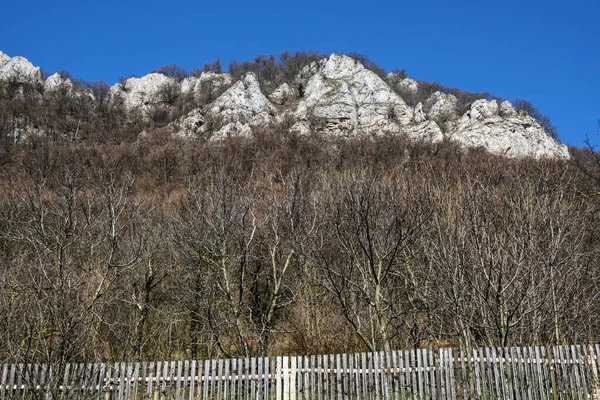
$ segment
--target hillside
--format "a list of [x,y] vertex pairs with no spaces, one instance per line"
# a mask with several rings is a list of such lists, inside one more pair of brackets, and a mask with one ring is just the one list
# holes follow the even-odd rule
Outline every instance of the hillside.
[[489,96],[465,93],[405,77],[402,71],[387,74],[359,57],[301,53],[276,59],[260,57],[249,63],[233,63],[225,74],[217,61],[189,74],[172,65],[142,77],[124,79],[114,86],[78,81],[64,72],[48,75],[22,58],[0,57],[0,326],[0,361],[56,363],[117,360],[197,359],[263,355],[343,353],[446,346],[514,346],[600,342],[600,234],[600,154],[592,148],[567,150],[541,128],[545,118]]
[[[222,73],[220,64],[206,65],[203,71],[195,70],[191,76],[176,66],[167,66],[140,78],[125,79],[109,88],[104,84],[85,84],[69,79],[69,73],[56,73],[43,79],[40,70],[22,57],[10,57],[0,52],[0,83],[2,87],[2,130],[16,140],[34,134],[53,134],[74,140],[99,139],[98,135],[123,136],[123,125],[127,125],[127,138],[132,141],[141,133],[161,129],[179,137],[210,139],[239,135],[251,135],[259,130],[271,129],[281,133],[292,132],[303,134],[314,133],[337,137],[404,135],[411,140],[429,142],[452,141],[469,148],[482,147],[491,153],[510,157],[569,158],[568,150],[548,133],[543,125],[549,119],[538,115],[530,116],[531,107],[515,108],[509,101],[500,101],[487,94],[477,95],[407,78],[403,72],[387,74],[364,58],[335,54],[328,57],[312,53],[283,54],[277,61],[274,57],[258,57],[254,61],[231,65],[229,73]],[[33,110],[41,106],[52,114],[50,118],[40,119],[40,114]],[[15,104],[8,103],[23,103],[21,109]]]

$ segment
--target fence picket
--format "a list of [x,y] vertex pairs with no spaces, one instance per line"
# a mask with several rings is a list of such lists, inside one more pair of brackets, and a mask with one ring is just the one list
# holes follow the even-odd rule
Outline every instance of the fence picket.
[[296,400],[296,373],[296,357],[290,357],[289,360],[290,364],[288,364],[290,367],[288,371],[289,383],[288,395],[288,399],[292,400]]
[[[314,395],[309,396],[309,380],[312,376],[312,364],[311,364],[309,368],[309,363],[310,358],[308,356],[304,356],[304,365],[305,371],[303,375],[304,383],[303,382],[304,395],[304,399],[307,400],[312,400],[314,399]],[[307,368],[311,369],[310,375],[307,369]]]
[[[7,378],[8,374],[8,368],[9,368],[8,364],[4,364],[2,368],[2,372],[0,380],[0,400],[4,400],[4,399],[9,397],[7,395],[5,398],[5,389],[8,390]],[[10,391],[7,392],[10,393]]]
[[[337,397],[341,400],[343,395],[343,400],[348,400],[348,373],[347,369],[348,367],[347,358],[347,354],[343,354],[341,355],[342,379],[342,393]],[[338,366],[339,368],[340,364],[338,361]]]
[[550,391],[550,366],[546,352],[546,347],[542,346],[539,351],[540,355],[540,363],[542,371],[542,379],[544,384],[543,386],[544,394],[545,398],[549,398],[551,396]]

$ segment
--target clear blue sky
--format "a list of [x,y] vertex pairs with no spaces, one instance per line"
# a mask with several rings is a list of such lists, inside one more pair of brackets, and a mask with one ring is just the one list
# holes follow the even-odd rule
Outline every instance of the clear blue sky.
[[409,76],[471,91],[485,91],[511,100],[518,98],[529,100],[558,127],[561,141],[581,147],[586,134],[597,135],[600,112],[600,5],[599,0],[543,1],[515,0],[493,1],[429,0],[398,1],[310,0],[292,2],[270,1],[198,1],[32,0],[4,2],[0,19],[0,49],[11,56],[21,55],[46,71],[67,70],[77,77],[92,81],[103,80],[113,85],[122,76],[143,75],[162,65],[174,63],[188,69],[220,57],[225,66],[233,59],[240,61],[253,59],[257,54],[278,54],[283,51],[358,52],[366,55],[386,70],[405,68]]

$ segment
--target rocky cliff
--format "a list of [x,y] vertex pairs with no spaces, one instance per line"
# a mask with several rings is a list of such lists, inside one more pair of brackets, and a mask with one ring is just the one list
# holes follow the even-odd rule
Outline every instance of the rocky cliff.
[[[435,142],[446,140],[454,141],[466,147],[482,147],[492,153],[510,157],[569,158],[568,148],[550,136],[536,120],[522,111],[517,111],[507,100],[499,104],[496,100],[478,99],[465,106],[454,95],[437,91],[411,107],[403,96],[415,96],[420,90],[417,81],[392,74],[382,77],[349,56],[333,53],[330,57],[308,64],[290,81],[271,86],[272,82],[263,82],[251,71],[235,82],[230,74],[208,72],[181,80],[155,73],[139,78],[130,78],[111,87],[107,96],[111,104],[120,106],[130,113],[148,120],[157,107],[168,111],[174,108],[176,99],[187,96],[185,111],[169,123],[168,127],[176,135],[187,137],[219,138],[232,135],[251,135],[254,130],[272,126],[304,134],[312,132],[341,137],[351,137],[359,135],[406,135],[409,139]],[[11,58],[0,51],[0,80],[10,80],[23,83],[36,83],[48,92],[63,88],[71,92],[77,92],[72,82],[55,74],[43,81],[39,70],[22,57]]]

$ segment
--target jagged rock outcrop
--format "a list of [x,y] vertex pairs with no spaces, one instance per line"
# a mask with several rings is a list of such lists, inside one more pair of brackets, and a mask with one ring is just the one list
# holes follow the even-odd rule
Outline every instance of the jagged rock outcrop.
[[245,134],[249,132],[248,128],[269,125],[275,121],[276,109],[261,91],[259,83],[254,73],[248,73],[220,96],[207,108],[206,117],[213,120],[218,119],[218,125],[222,126],[216,133],[218,136],[223,135],[229,135],[233,133],[241,133]]
[[39,67],[35,67],[26,59],[19,56],[11,57],[0,51],[0,80],[8,81],[9,80],[14,80],[20,83],[36,83],[41,82],[41,72]]
[[483,147],[489,152],[510,157],[519,157],[532,156],[538,158],[569,158],[567,146],[559,143],[547,134],[541,125],[530,116],[518,114],[507,100],[499,107],[496,100],[487,101],[483,98],[472,103],[471,108],[460,118],[456,131],[451,133],[450,138],[468,147]]
[[173,78],[157,73],[152,73],[139,78],[130,78],[111,87],[109,91],[109,96],[112,103],[121,102],[127,111],[134,111],[139,112],[142,118],[148,118],[157,105],[162,105],[171,103],[180,93],[180,87],[177,81]]
[[429,118],[437,120],[456,119],[459,117],[457,111],[458,99],[453,95],[437,91],[430,96],[426,101],[425,105],[428,110],[428,114]]
[[298,107],[295,116],[298,121],[293,128],[303,133],[310,130],[318,130],[331,134],[345,136],[363,134],[396,133],[401,132],[401,127],[410,125],[413,121],[413,110],[378,76],[350,57],[343,55],[333,54],[328,60],[320,65],[317,72],[308,80],[304,89],[304,97]]
[[429,119],[435,121],[442,130],[447,133],[451,132],[456,129],[457,121],[459,117],[458,108],[458,99],[453,95],[437,91],[430,96],[425,102],[424,108],[427,110],[427,115]]
[[289,101],[294,99],[298,97],[298,92],[287,84],[287,83],[283,83],[278,87],[269,95],[269,99],[275,103],[275,104],[282,105]]
[[217,73],[209,71],[201,72],[200,76],[194,76],[186,78],[181,82],[181,94],[187,94],[192,93],[195,101],[198,103],[203,103],[212,101],[223,91],[232,85],[232,79],[230,74],[226,73]]
[[401,91],[409,93],[414,94],[418,93],[418,83],[414,80],[410,78],[406,78],[401,80],[397,83],[397,85]]
[[206,120],[200,109],[195,109],[186,115],[173,122],[171,125],[176,136],[187,138],[192,138],[204,135],[204,131],[203,127],[206,121]]
[[71,91],[74,86],[71,80],[67,78],[65,79],[58,73],[54,73],[53,75],[49,76],[46,80],[44,84],[44,91],[49,92],[58,90],[62,90]]

